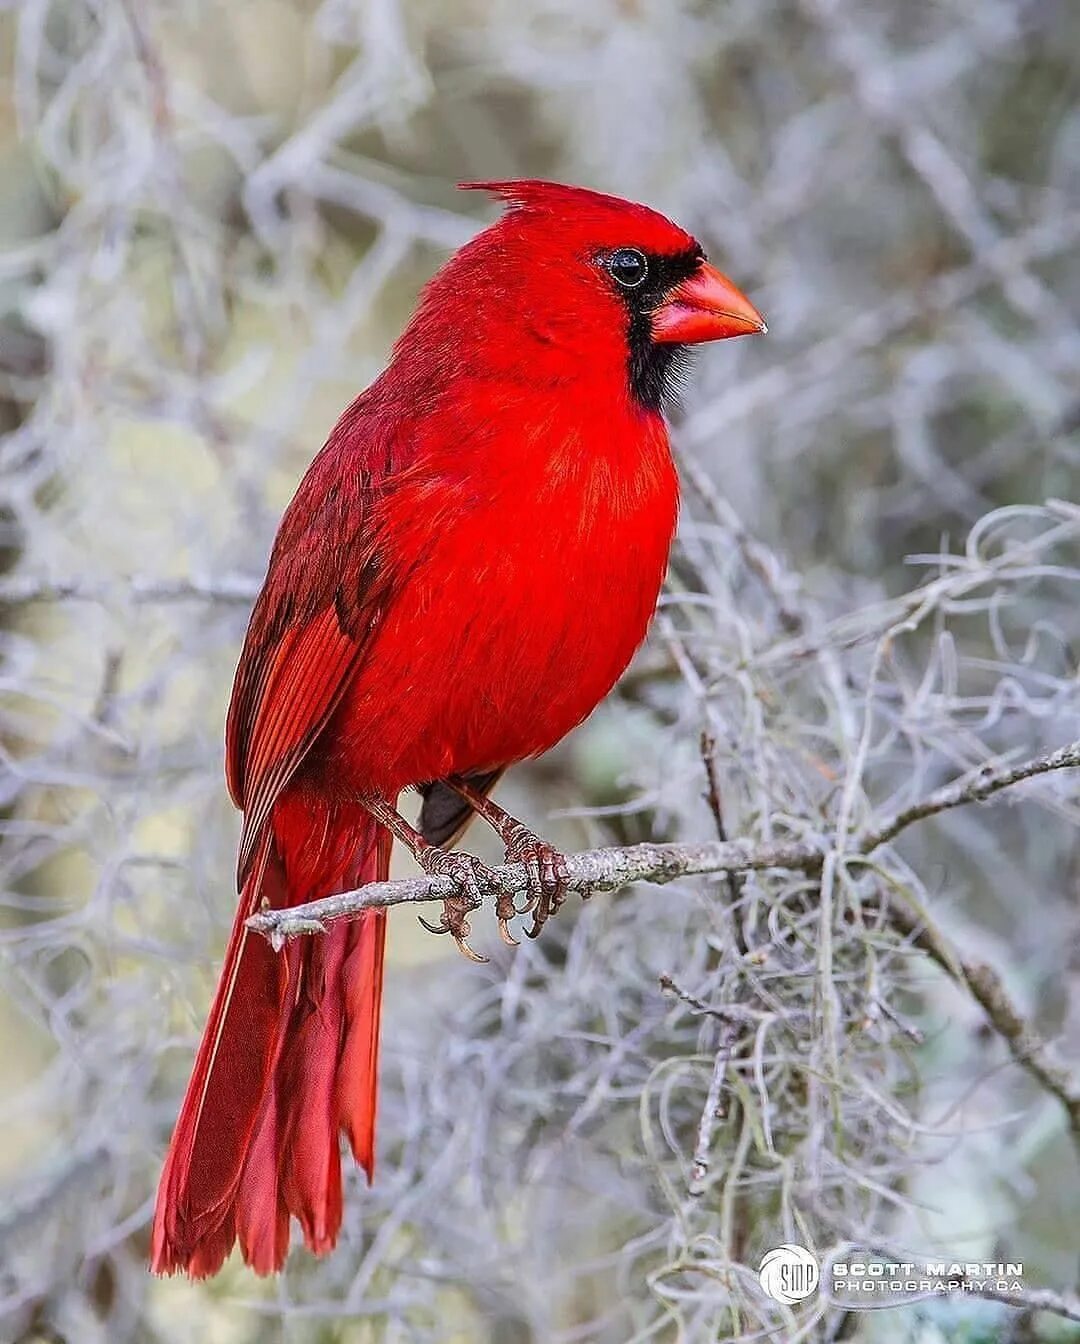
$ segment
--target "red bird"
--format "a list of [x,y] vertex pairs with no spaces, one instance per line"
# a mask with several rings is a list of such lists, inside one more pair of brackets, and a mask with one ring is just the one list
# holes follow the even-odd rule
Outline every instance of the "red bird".
[[[663,415],[684,345],[766,330],[759,313],[680,227],[645,207],[575,187],[521,181],[475,184],[507,202],[503,217],[461,249],[430,282],[384,373],[348,407],[306,474],[281,523],[236,673],[226,732],[228,789],[244,817],[238,864],[239,906],[217,992],[162,1174],[153,1225],[152,1268],[204,1277],[217,1272],[237,1238],[245,1261],[263,1275],[284,1264],[292,1215],[317,1255],[333,1248],[343,1215],[338,1130],[372,1179],[386,913],[376,909],[276,952],[244,923],[255,910],[291,906],[387,877],[392,836],[406,843],[426,873],[456,875],[461,894],[446,902],[441,926],[469,953],[467,914],[478,905],[485,869],[478,859],[446,851],[475,811],[498,830],[510,859],[527,864],[533,937],[565,895],[565,859],[486,797],[506,766],[549,749],[586,717],[611,689],[645,636],[665,572],[679,508],[677,483]],[[424,795],[418,832],[396,813],[397,796],[411,786]],[[516,908],[505,899],[496,909],[504,937]]]

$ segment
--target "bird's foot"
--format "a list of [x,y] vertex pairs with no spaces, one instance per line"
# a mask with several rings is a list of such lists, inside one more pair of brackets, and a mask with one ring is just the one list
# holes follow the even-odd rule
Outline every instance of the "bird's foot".
[[458,884],[459,891],[444,900],[440,924],[433,924],[421,917],[419,922],[432,933],[452,935],[459,949],[469,959],[480,964],[489,958],[475,952],[467,941],[471,931],[468,915],[483,904],[485,890],[489,888],[491,870],[482,861],[471,855],[463,853],[450,853],[433,846],[426,846],[416,854],[417,862],[429,876],[449,877]]
[[[518,909],[510,899],[510,911],[514,914],[533,914],[532,928],[526,930],[527,936],[534,939],[539,935],[548,918],[560,909],[567,895],[570,874],[565,856],[548,842],[539,837],[520,822],[515,822],[504,838],[506,849],[506,863],[519,862],[525,864],[528,884],[525,903]],[[511,941],[505,922],[508,917],[505,911],[497,908],[501,932],[505,941]]]

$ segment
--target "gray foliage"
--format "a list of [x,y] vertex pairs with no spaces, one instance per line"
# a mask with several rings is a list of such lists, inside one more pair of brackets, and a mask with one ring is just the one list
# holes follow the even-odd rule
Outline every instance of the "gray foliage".
[[[1010,1035],[993,985],[1066,1063],[1077,1054],[1076,778],[1064,769],[918,823],[868,858],[852,842],[948,782],[1039,756],[1080,738],[1080,516],[1074,489],[1080,419],[1079,15],[1065,0],[490,0],[248,0],[18,0],[0,18],[4,86],[0,135],[0,600],[0,791],[0,1339],[78,1341],[593,1341],[874,1338],[973,1338],[959,1312],[846,1319],[820,1299],[781,1309],[756,1284],[763,1251],[789,1240],[821,1252],[849,1241],[1026,1261],[1033,1286],[1076,1286],[1077,1124]],[[563,749],[512,778],[506,800],[569,847],[724,840],[814,847],[824,867],[687,878],[569,905],[540,940],[478,967],[438,956],[394,914],[377,1183],[350,1179],[342,1244],[321,1263],[297,1250],[280,1280],[262,1284],[236,1265],[209,1285],[152,1281],[145,1265],[154,1186],[232,914],[234,819],[221,782],[220,724],[247,608],[284,501],[342,405],[377,371],[425,276],[481,223],[482,202],[452,190],[457,177],[557,176],[648,200],[680,218],[768,316],[771,336],[704,353],[675,423],[687,505],[667,591],[650,642],[611,701]],[[987,1339],[1020,1326],[1000,1303],[978,1319]]]

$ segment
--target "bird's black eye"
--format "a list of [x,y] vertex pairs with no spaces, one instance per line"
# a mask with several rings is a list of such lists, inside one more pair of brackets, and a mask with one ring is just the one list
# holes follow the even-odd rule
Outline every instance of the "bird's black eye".
[[623,287],[630,289],[640,286],[645,280],[648,274],[648,263],[644,254],[635,248],[620,248],[608,258],[607,267],[616,282]]

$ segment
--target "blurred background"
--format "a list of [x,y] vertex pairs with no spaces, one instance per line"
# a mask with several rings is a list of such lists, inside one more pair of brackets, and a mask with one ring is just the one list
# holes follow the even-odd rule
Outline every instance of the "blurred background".
[[1018,1065],[973,998],[880,915],[884,891],[998,974],[1021,1012],[1080,1071],[1077,778],[1065,771],[913,828],[868,864],[838,862],[825,884],[789,873],[644,887],[566,908],[538,944],[504,950],[488,918],[473,923],[490,965],[470,966],[402,909],[391,918],[378,1182],[369,1192],[351,1171],[342,1244],[322,1263],[296,1249],[280,1280],[258,1281],[234,1260],[209,1284],[153,1280],[145,1269],[153,1192],[232,919],[236,820],[222,786],[222,724],[234,662],[280,512],[343,405],[379,371],[427,276],[494,212],[456,180],[534,175],[578,182],[655,204],[688,227],[769,318],[770,336],[705,351],[674,421],[686,506],[667,593],[651,639],[616,694],[560,750],[509,777],[499,798],[565,847],[732,836],[817,840],[843,854],[846,837],[986,761],[1022,760],[1080,737],[1080,509],[1072,504],[1080,459],[1080,10],[1067,0],[16,0],[0,22],[0,1340],[53,1342],[448,1341],[507,1344],[783,1338],[948,1341],[1079,1339],[1078,1326],[972,1299],[852,1315],[813,1299],[786,1310],[762,1296],[754,1274],[764,1250],[794,1240],[824,1254],[848,1241],[956,1258],[1024,1260],[1029,1284],[1074,1289],[1080,1260],[1080,1122]]

